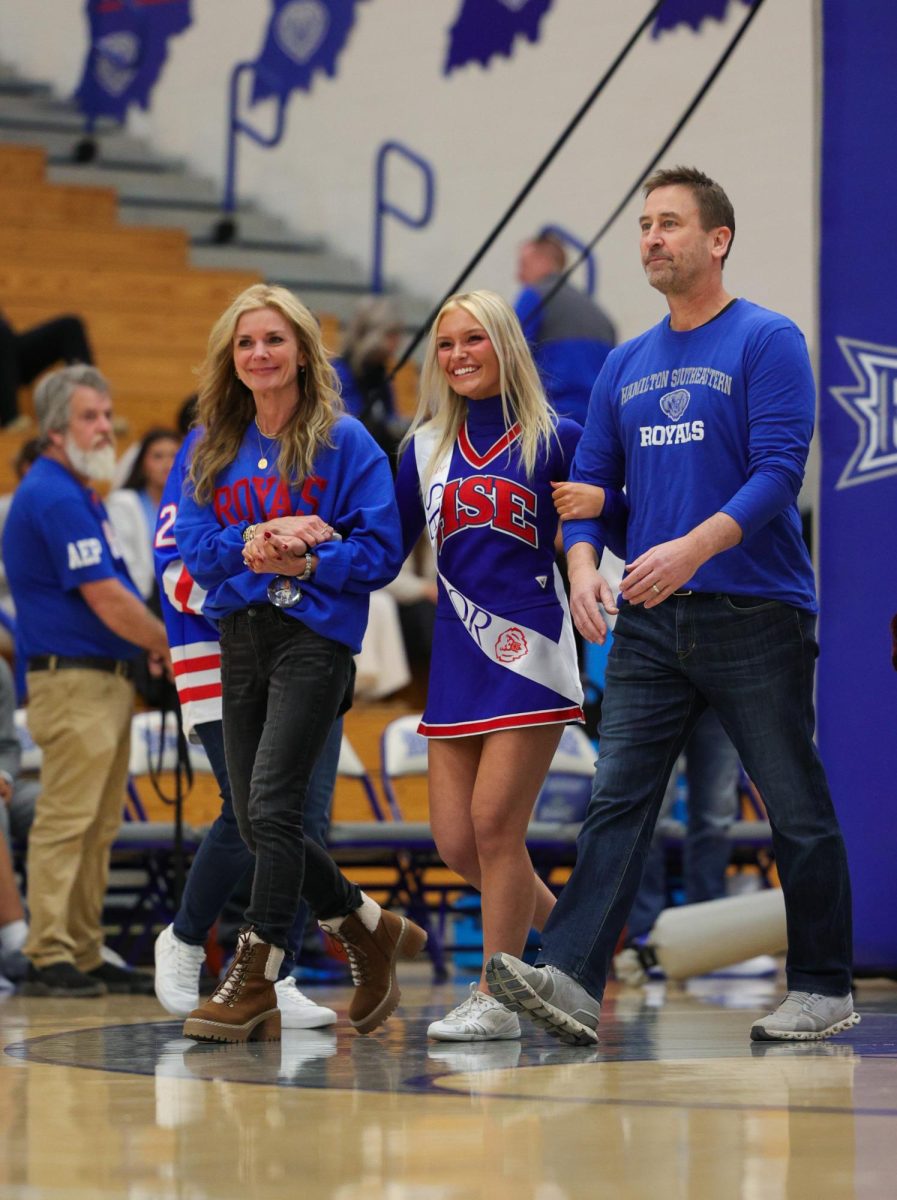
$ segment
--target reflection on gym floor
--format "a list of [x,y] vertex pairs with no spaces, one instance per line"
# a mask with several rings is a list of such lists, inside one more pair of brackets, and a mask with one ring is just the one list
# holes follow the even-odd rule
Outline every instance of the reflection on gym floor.
[[154,1197],[281,1197],[288,1188],[341,1200],[469,1197],[560,1200],[596,1195],[694,1200],[797,1200],[804,1197],[879,1198],[890,1193],[897,1156],[897,988],[885,982],[858,992],[863,1023],[842,1038],[822,1043],[750,1044],[749,1023],[777,994],[776,985],[703,980],[686,990],[613,990],[604,1009],[598,1048],[571,1048],[527,1029],[520,1041],[455,1044],[427,1042],[425,1028],[464,987],[411,983],[398,1016],[377,1036],[358,1038],[343,1018],[334,1031],[286,1031],[281,1043],[220,1046],[183,1040],[179,1021],[162,1020],[152,1000],[109,997],[100,1002],[7,999],[0,1007],[4,1053],[0,1058],[0,1196],[31,1199],[62,1195]]

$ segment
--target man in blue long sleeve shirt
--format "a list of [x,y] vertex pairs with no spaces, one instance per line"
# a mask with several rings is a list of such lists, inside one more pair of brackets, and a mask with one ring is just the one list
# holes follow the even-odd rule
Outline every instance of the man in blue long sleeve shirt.
[[[803,542],[796,502],[813,427],[815,388],[803,336],[789,319],[727,294],[722,271],[734,237],[734,212],[721,187],[693,168],[675,168],[648,179],[641,222],[641,258],[649,283],[666,297],[670,315],[649,331],[612,351],[596,383],[571,478],[617,490],[625,485],[628,497],[627,568],[606,680],[599,757],[590,809],[578,840],[576,867],[544,931],[544,966],[532,968],[505,954],[495,955],[487,973],[493,993],[567,1042],[593,1043],[610,960],[635,895],[668,775],[705,707],[714,707],[766,802],[788,916],[787,998],[775,1012],[752,1025],[753,1040],[816,1040],[840,1032],[860,1020],[852,1008],[850,887],[845,851],[821,762],[813,744],[816,595],[812,567]],[[564,525],[574,620],[585,638],[602,643],[607,630],[599,605],[616,612],[613,596],[596,568],[603,548],[594,522],[573,519]]]

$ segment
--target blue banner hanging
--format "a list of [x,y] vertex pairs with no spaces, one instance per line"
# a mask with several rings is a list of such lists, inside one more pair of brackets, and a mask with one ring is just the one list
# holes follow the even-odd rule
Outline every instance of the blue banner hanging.
[[443,72],[446,76],[453,70],[470,62],[479,62],[485,67],[497,53],[510,58],[516,38],[521,35],[534,43],[538,40],[541,20],[551,7],[553,0],[462,0],[461,8],[455,22],[449,31],[449,46]]
[[[734,4],[737,0],[666,0],[656,19],[652,28],[652,36],[656,38],[664,32],[682,24],[690,26],[693,30],[698,31],[703,21],[709,17],[721,21],[726,18],[730,4]],[[756,0],[740,0],[741,4],[750,7]]]
[[87,0],[86,7],[90,31],[90,44],[81,81],[75,93],[75,100],[89,119],[108,115],[123,122],[129,106],[134,103],[148,110],[151,91],[159,78],[168,54],[168,39],[188,28],[192,20],[189,0]]
[[356,6],[362,0],[273,0],[274,8],[261,52],[257,58],[252,103],[272,97],[284,100],[293,89],[310,90],[315,72],[320,71],[335,77],[337,57],[344,48],[356,18]]
[[877,231],[890,229],[897,176],[890,123],[883,116],[897,110],[897,77],[893,60],[897,37],[897,9],[892,0],[866,0],[859,14],[855,0],[823,0],[823,80],[819,294],[820,424],[822,459],[819,526],[820,644],[818,703],[819,743],[846,838],[854,892],[855,963],[862,971],[897,970],[897,823],[893,817],[897,778],[897,673],[892,669],[889,623],[897,602],[897,241]]

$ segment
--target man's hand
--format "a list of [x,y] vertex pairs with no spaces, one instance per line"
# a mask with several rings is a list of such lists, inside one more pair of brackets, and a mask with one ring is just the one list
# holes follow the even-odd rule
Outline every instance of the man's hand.
[[715,514],[683,536],[652,547],[626,566],[627,574],[621,585],[621,594],[630,604],[643,604],[646,609],[655,607],[690,580],[702,565],[717,554],[740,543],[742,536],[741,528],[731,517],[720,512]]
[[605,489],[596,485],[567,481],[565,482],[551,482],[553,493],[552,499],[561,520],[599,518],[605,505]]
[[10,804],[12,799],[14,790],[12,782],[7,778],[5,774],[0,774],[0,800],[8,805]]
[[631,604],[643,604],[646,609],[658,605],[692,577],[701,564],[693,544],[685,537],[658,544],[650,549],[626,566],[627,573],[621,584],[621,594]]

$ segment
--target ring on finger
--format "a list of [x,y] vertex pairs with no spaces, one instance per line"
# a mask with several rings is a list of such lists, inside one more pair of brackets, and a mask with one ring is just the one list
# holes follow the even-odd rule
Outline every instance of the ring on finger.
[[662,591],[662,587],[658,586],[655,582],[651,587],[655,594],[660,595]]

